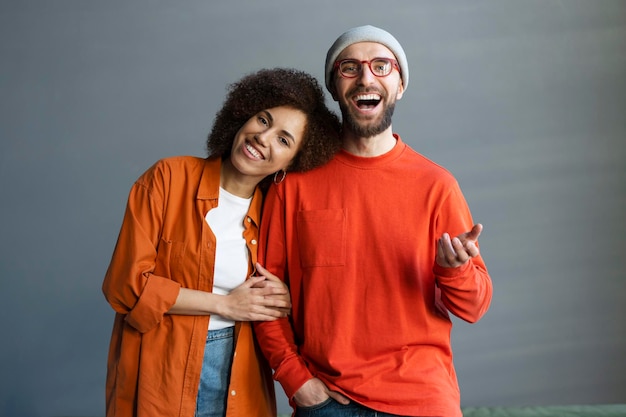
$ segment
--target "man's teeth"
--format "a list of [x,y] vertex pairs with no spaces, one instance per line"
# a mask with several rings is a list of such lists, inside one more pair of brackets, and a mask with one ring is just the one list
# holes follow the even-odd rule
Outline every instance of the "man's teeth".
[[254,148],[248,144],[245,145],[245,146],[249,153],[250,153],[255,157],[259,159],[263,159],[263,155],[260,153]]
[[358,101],[365,100],[380,100],[380,96],[377,94],[360,94],[362,95],[358,95],[354,98]]

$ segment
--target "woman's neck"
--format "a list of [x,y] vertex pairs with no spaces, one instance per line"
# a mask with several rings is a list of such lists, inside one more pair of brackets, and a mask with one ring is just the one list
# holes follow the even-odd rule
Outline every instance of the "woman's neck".
[[222,162],[220,176],[220,186],[231,194],[244,198],[250,198],[254,193],[256,187],[261,179],[243,174],[236,169],[228,158]]

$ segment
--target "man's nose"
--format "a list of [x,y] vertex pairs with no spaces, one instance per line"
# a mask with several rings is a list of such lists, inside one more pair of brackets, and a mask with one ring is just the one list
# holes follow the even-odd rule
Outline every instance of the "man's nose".
[[366,85],[371,84],[376,78],[376,76],[372,73],[371,69],[367,63],[362,63],[361,65],[361,69],[358,76],[357,77],[361,84]]

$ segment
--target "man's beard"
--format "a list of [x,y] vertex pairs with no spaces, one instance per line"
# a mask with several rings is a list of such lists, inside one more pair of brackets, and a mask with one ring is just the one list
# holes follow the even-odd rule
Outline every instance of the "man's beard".
[[395,108],[395,101],[386,106],[380,123],[376,124],[360,124],[360,121],[355,118],[346,107],[342,105],[340,106],[344,125],[357,136],[360,137],[367,138],[375,136],[386,130],[392,124],[392,118]]

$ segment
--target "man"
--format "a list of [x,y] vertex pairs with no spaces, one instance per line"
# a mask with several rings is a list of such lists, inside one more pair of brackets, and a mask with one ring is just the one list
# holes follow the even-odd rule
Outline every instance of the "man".
[[340,107],[343,118],[343,149],[324,167],[302,174],[294,174],[267,194],[261,233],[260,261],[273,273],[282,277],[291,289],[292,317],[255,325],[259,342],[298,416],[304,416],[314,408],[317,416],[461,416],[459,388],[452,360],[450,337],[452,325],[449,312],[469,322],[475,322],[488,310],[493,286],[476,243],[483,226],[473,225],[470,211],[455,179],[449,172],[412,150],[392,130],[391,121],[394,107],[408,87],[409,69],[404,51],[393,35],[373,26],[361,26],[345,32],[332,45],[326,57],[326,85]]

